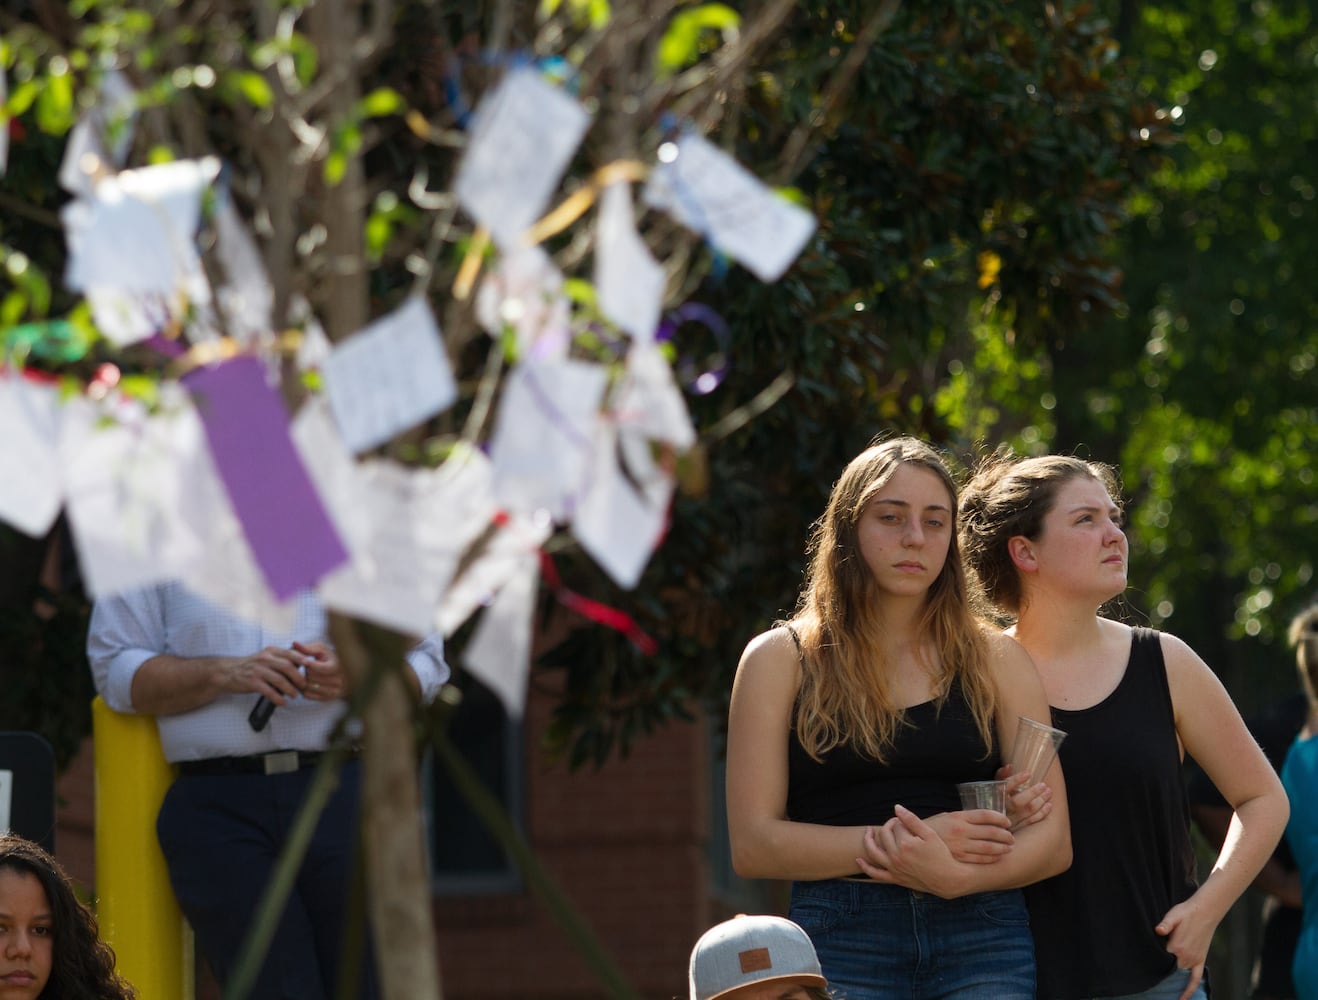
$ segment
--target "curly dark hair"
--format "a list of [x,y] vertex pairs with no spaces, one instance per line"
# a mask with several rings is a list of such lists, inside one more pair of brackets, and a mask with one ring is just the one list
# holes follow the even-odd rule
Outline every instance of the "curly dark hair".
[[54,933],[51,975],[39,1000],[134,1000],[136,995],[133,987],[116,973],[114,953],[110,946],[100,940],[95,917],[77,898],[68,877],[56,860],[39,845],[14,834],[2,834],[0,838],[0,869],[34,876],[42,885],[50,907]]

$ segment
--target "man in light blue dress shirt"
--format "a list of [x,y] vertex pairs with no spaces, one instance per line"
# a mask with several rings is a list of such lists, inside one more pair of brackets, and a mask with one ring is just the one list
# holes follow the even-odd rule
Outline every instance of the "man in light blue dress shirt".
[[[327,613],[311,592],[296,597],[296,615],[288,631],[273,631],[239,618],[173,582],[96,601],[88,634],[88,651],[97,690],[112,710],[155,715],[165,756],[180,772],[162,804],[156,827],[176,897],[220,983],[229,978],[262,894],[308,787],[318,755],[325,750],[346,708],[344,672],[327,641]],[[320,1000],[335,996],[347,897],[356,843],[359,761],[349,759],[332,800],[322,816],[251,997],[257,1000]],[[421,700],[430,701],[449,676],[440,638],[432,635],[417,644],[406,657]],[[368,951],[359,996],[372,999],[378,992]],[[261,696],[276,706],[260,729],[248,719]]]

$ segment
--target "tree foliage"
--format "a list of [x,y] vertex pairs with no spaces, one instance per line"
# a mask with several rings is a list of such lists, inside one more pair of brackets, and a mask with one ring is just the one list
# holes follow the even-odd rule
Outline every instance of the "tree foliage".
[[699,424],[710,427],[785,371],[795,379],[792,391],[777,406],[707,448],[708,494],[676,505],[670,535],[631,603],[662,642],[657,657],[640,657],[611,635],[584,631],[544,657],[543,666],[565,675],[555,732],[558,748],[575,761],[601,760],[630,738],[698,700],[721,706],[746,639],[792,609],[801,579],[807,528],[822,510],[833,477],[875,434],[912,431],[967,454],[981,435],[1009,436],[1042,448],[1051,438],[1045,367],[1034,351],[1051,334],[1079,338],[1121,302],[1121,273],[1111,253],[1128,196],[1159,164],[1164,126],[1123,74],[1103,24],[1087,14],[987,3],[903,7],[879,36],[849,90],[834,102],[820,80],[874,13],[870,4],[800,4],[746,103],[738,148],[748,163],[773,154],[797,122],[821,120],[828,138],[810,146],[798,182],[821,216],[822,235],[794,269],[775,286],[756,286],[735,273],[707,278],[698,296],[718,306],[734,331],[729,377],[719,391],[695,401]]
[[1318,314],[1302,270],[1314,248],[1313,105],[1318,84],[1312,3],[1238,5],[1211,0],[1188,11],[1175,5],[1142,4],[1124,42],[1133,75],[1179,138],[1146,190],[1132,199],[1132,223],[1123,231],[1119,254],[1126,261],[1128,310],[1103,328],[1083,377],[1069,376],[1077,430],[1115,443],[1108,456],[1120,459],[1135,506],[1133,532],[1138,602],[1151,618],[1185,637],[1220,671],[1245,709],[1294,684],[1282,640],[1289,618],[1313,596],[1314,551],[1318,544],[1318,512],[1311,459],[1318,415],[1313,373],[1318,353]]

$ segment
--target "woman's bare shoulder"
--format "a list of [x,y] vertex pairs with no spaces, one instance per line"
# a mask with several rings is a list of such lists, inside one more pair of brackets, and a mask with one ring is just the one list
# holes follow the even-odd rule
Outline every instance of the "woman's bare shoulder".
[[1010,671],[1025,669],[1034,670],[1034,664],[1028,653],[1017,639],[993,626],[985,624],[981,628],[987,650],[990,667],[995,670]]
[[738,664],[736,686],[748,684],[785,683],[794,687],[800,683],[801,654],[791,630],[786,626],[780,625],[757,635],[748,642]]

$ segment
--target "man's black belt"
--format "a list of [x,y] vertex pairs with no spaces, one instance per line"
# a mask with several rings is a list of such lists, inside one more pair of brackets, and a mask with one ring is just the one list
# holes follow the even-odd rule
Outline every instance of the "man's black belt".
[[181,762],[176,764],[179,774],[191,776],[213,776],[243,774],[257,774],[270,775],[290,773],[315,766],[325,754],[317,751],[281,750],[267,753],[242,756],[228,756]]

